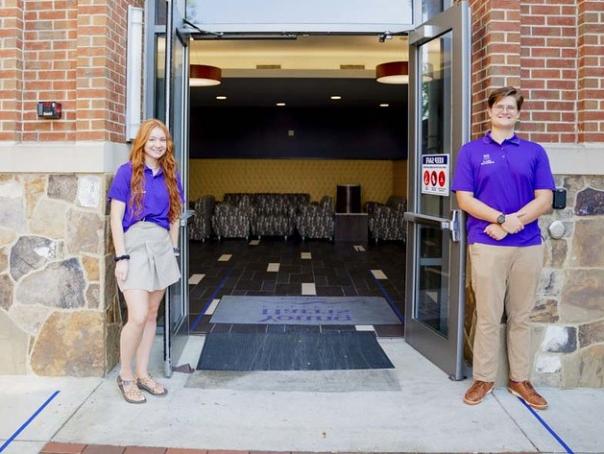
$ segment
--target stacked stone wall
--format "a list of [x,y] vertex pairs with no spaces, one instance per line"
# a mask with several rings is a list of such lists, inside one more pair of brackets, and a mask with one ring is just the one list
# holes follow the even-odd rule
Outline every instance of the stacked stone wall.
[[107,182],[105,177],[94,175],[47,175],[19,174],[0,176],[0,205],[5,209],[0,216],[0,333],[11,333],[0,342],[3,358],[9,358],[8,362],[0,364],[0,373],[54,375],[95,376],[102,375],[117,362],[117,350],[113,345],[120,321],[114,303],[115,281],[106,275],[112,276],[108,234],[106,194]]
[[[30,166],[20,154],[31,143],[61,142],[69,151],[61,155],[80,159],[72,151],[81,143],[99,142],[98,146],[81,148],[96,152],[83,166],[93,167],[97,173],[76,174],[40,173],[0,173],[0,354],[6,361],[0,363],[0,373],[33,373],[43,375],[102,375],[117,363],[120,319],[115,302],[115,285],[106,202],[108,180],[106,159],[125,142],[126,63],[128,5],[143,7],[143,0],[46,0],[42,1],[0,0],[0,139],[4,158],[13,146],[16,160]],[[52,120],[38,118],[37,101],[57,101],[63,105],[62,119]],[[46,167],[32,163],[37,171]]]
[[[563,387],[586,386],[604,387],[604,221],[604,176],[556,176],[558,187],[565,187],[568,191],[568,207],[564,210],[558,210],[540,220],[546,247],[545,269],[542,275],[537,304],[531,318],[534,323],[533,349],[535,353],[534,376],[539,382]],[[560,239],[552,239],[547,232],[547,226],[554,220],[560,220],[565,225],[565,235]]]

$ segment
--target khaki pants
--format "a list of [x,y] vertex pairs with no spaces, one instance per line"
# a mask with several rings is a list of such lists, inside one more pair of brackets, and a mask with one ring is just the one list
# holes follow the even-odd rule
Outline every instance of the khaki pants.
[[529,380],[530,331],[529,317],[535,303],[535,297],[543,262],[543,245],[524,247],[509,247],[473,244],[468,247],[471,258],[471,271],[472,285],[476,298],[477,320],[473,352],[473,379],[494,383],[497,373],[497,361],[499,346],[499,329],[504,308],[507,314],[507,352],[510,370],[510,379],[516,381]]

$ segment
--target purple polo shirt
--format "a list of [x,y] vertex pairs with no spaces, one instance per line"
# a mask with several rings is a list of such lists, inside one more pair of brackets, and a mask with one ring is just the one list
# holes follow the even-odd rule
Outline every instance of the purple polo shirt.
[[[153,222],[166,229],[169,229],[169,193],[165,181],[165,177],[161,168],[155,176],[149,167],[145,166],[144,171],[144,184],[145,192],[143,198],[143,205],[141,213],[135,218],[133,215],[133,208],[130,203],[131,189],[132,166],[131,162],[127,162],[119,167],[108,192],[108,198],[123,201],[126,205],[126,210],[122,222],[123,227],[125,232],[135,223],[143,219],[149,222]],[[177,185],[181,201],[183,201],[183,191],[179,175],[177,173]]]
[[[514,213],[534,199],[534,191],[542,189],[555,190],[555,185],[546,152],[539,144],[521,139],[515,135],[501,144],[497,143],[488,132],[484,137],[465,144],[459,152],[451,191],[463,191],[472,192],[474,197],[491,207],[506,214]],[[509,234],[501,241],[494,240],[483,231],[490,223],[467,214],[467,238],[469,244],[478,243],[501,246],[529,246],[541,244],[541,237],[537,219],[526,225],[523,230],[515,234]]]

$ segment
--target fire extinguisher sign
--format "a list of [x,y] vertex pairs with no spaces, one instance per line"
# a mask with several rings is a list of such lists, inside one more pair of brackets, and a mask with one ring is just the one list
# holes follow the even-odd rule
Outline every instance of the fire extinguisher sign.
[[445,154],[439,154],[435,155],[422,155],[421,175],[422,181],[422,189],[420,193],[441,196],[449,196],[449,155]]

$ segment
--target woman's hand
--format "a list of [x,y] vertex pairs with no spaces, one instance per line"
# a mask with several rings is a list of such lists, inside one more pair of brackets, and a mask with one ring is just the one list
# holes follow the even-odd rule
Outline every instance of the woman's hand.
[[127,277],[128,273],[128,268],[129,264],[128,260],[121,260],[116,263],[115,270],[115,275],[119,282],[120,281],[125,281]]

